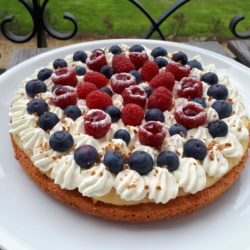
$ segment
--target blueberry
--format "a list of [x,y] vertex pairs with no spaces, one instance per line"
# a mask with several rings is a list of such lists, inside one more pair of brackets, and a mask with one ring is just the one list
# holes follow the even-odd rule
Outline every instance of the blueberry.
[[223,137],[227,135],[228,131],[228,127],[226,123],[222,120],[214,120],[210,122],[209,122],[207,127],[209,132],[213,138],[218,137]]
[[205,82],[210,85],[217,84],[218,82],[218,77],[215,73],[211,72],[206,72],[208,73],[203,74],[201,78],[201,81]]
[[64,131],[57,131],[52,134],[49,139],[49,144],[52,149],[59,152],[65,152],[67,151],[73,146],[74,142],[72,135],[68,132]]
[[109,50],[109,52],[110,52],[115,55],[120,54],[122,53],[122,49],[117,45],[112,45]]
[[94,53],[98,51],[102,53],[103,54],[105,54],[105,51],[101,49],[97,49],[99,48],[92,50],[92,53]]
[[134,70],[130,71],[129,73],[135,77],[136,79],[137,84],[139,84],[141,81],[141,75],[138,71]]
[[200,70],[203,70],[202,64],[199,62],[195,60],[191,60],[187,62],[187,66],[188,65],[192,68],[190,69],[196,68]]
[[116,131],[114,135],[114,138],[117,139],[121,139],[126,142],[127,146],[128,145],[131,139],[131,137],[128,131],[124,129],[120,129]]
[[48,105],[45,101],[41,99],[35,98],[36,99],[32,99],[27,105],[27,110],[29,114],[31,114],[35,113],[39,116],[45,112],[48,111],[49,106]]
[[168,63],[168,62],[165,58],[161,57],[157,57],[157,59],[156,57],[154,61],[158,66],[160,70],[161,68],[166,66]]
[[125,162],[122,156],[119,152],[112,150],[111,151],[107,151],[104,157],[103,163],[108,167],[109,171],[115,174],[119,173],[123,168],[123,166]]
[[75,70],[75,72],[78,76],[82,76],[86,74],[86,69],[84,67],[80,66],[76,66],[74,72]]
[[168,54],[167,50],[166,50],[162,47],[157,47],[155,48],[151,51],[151,55],[155,58],[160,57],[158,56],[162,56],[162,57],[167,55]]
[[152,87],[148,86],[144,88],[145,91],[147,95],[148,98],[152,93],[154,89]]
[[165,117],[163,113],[160,109],[154,108],[149,110],[148,110],[145,115],[145,120],[148,121],[158,121],[164,123],[165,121]]
[[108,87],[103,87],[98,90],[105,93],[106,93],[110,96],[111,96],[112,98],[113,94],[112,90]]
[[79,117],[81,116],[81,111],[77,106],[73,105],[71,105],[67,106],[64,110],[64,115],[65,115],[73,120],[75,120]]
[[134,45],[131,47],[129,49],[130,52],[141,52],[145,50],[145,48],[141,45],[135,44],[137,45]]
[[186,54],[181,51],[178,52],[173,54],[172,60],[176,62],[179,62],[184,65],[188,62],[188,58]]
[[53,72],[52,70],[47,68],[44,68],[42,69],[38,72],[37,77],[39,80],[43,81],[47,80],[51,76]]
[[80,50],[78,51],[76,51],[73,55],[73,61],[80,61],[84,63],[86,62],[87,56],[87,55],[84,51]]
[[157,165],[160,167],[166,166],[170,173],[176,170],[179,166],[179,159],[178,157],[174,152],[170,151],[163,151],[158,155],[157,160]]
[[208,88],[207,93],[208,96],[212,96],[214,98],[218,100],[225,100],[227,98],[228,94],[228,90],[224,85],[220,84],[216,84],[212,85]]
[[91,166],[97,162],[98,158],[98,153],[96,149],[92,145],[88,145],[86,144],[77,148],[75,152],[74,153],[74,157],[75,161],[81,168],[85,168],[87,169],[91,167]]
[[232,112],[232,105],[228,102],[224,100],[219,100],[215,101],[212,105],[212,108],[215,109],[218,114],[220,119],[223,119],[228,117],[231,116]]
[[38,126],[44,130],[46,131],[52,129],[59,121],[58,117],[55,113],[51,112],[45,112],[39,117],[38,122]]
[[176,134],[178,134],[182,136],[185,136],[186,138],[187,134],[187,129],[183,126],[179,124],[175,124],[173,125],[169,128],[169,132],[170,136],[172,136]]
[[115,73],[113,68],[112,67],[108,65],[105,65],[101,68],[100,73],[101,73],[105,75],[109,80],[113,74],[114,76],[114,72]]
[[61,58],[57,59],[53,62],[53,65],[54,69],[60,68],[67,67],[67,62],[63,59],[59,59]]
[[207,105],[205,101],[206,100],[204,100],[201,98],[197,98],[199,97],[195,98],[191,101],[198,103],[199,104],[201,104],[205,109],[207,106]]
[[150,172],[153,168],[153,160],[151,156],[147,153],[143,151],[134,151],[136,152],[132,153],[128,160],[128,163],[131,169],[137,171],[139,174],[144,175]]
[[111,118],[112,123],[113,122],[117,122],[121,117],[121,111],[117,107],[110,105],[111,106],[107,106],[105,110],[105,112],[109,114]]
[[57,84],[53,86],[51,92],[54,92],[55,90],[56,89],[63,86],[64,85],[58,84]]
[[200,161],[204,159],[207,153],[206,145],[200,140],[198,139],[189,139],[184,145],[184,155],[187,157],[191,157],[197,160],[201,160]]
[[28,96],[33,98],[36,94],[41,93],[45,93],[47,90],[47,88],[43,81],[39,80],[31,80],[29,81],[28,81],[25,87],[26,93]]

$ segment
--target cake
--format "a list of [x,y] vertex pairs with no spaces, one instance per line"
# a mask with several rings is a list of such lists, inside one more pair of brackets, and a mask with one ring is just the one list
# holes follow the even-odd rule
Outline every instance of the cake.
[[184,51],[169,52],[167,47],[156,47],[151,50],[145,46],[137,44],[130,47],[123,43],[106,48],[97,48],[92,51],[79,50],[63,58],[58,58],[43,68],[35,69],[33,74],[22,81],[10,107],[10,133],[15,155],[25,171],[41,189],[60,201],[85,213],[113,220],[136,222],[145,222],[166,219],[192,212],[216,199],[235,182],[244,168],[248,155],[249,131],[249,122],[241,95],[224,71],[216,68],[214,64],[205,65],[199,55],[189,59]]

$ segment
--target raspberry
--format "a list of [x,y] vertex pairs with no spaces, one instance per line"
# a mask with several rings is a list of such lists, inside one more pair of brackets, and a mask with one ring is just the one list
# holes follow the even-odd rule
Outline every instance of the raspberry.
[[159,73],[159,69],[156,63],[154,62],[148,61],[146,62],[145,62],[141,70],[141,76],[143,81],[149,81],[155,76]]
[[149,60],[147,53],[144,51],[140,52],[130,52],[129,57],[130,61],[134,64],[136,70],[137,70],[142,67],[145,62]]
[[188,129],[194,128],[202,125],[205,123],[207,116],[205,109],[199,104],[191,101],[183,105],[177,107],[174,113],[175,118],[177,122],[177,123],[182,125]]
[[135,126],[139,126],[141,123],[144,117],[144,112],[143,108],[136,104],[126,104],[122,110],[122,112],[121,116],[122,120],[125,125]]
[[143,124],[139,127],[139,139],[141,144],[153,147],[158,148],[161,146],[166,135],[166,130],[164,126],[164,125],[159,122],[154,121],[150,121]]
[[123,92],[122,95],[124,103],[124,104],[133,103],[138,105],[144,108],[147,99],[147,95],[145,91],[142,87],[136,86],[131,86],[123,90]]
[[97,90],[97,89],[96,85],[90,82],[80,82],[77,87],[77,92],[78,98],[83,99],[85,99],[88,94],[93,91]]
[[149,83],[151,87],[155,89],[161,86],[166,88],[172,91],[175,83],[175,78],[173,74],[169,72],[162,72],[158,74],[157,74]]
[[203,86],[201,81],[193,77],[185,77],[181,79],[180,84],[177,88],[177,93],[179,97],[187,98],[189,100],[199,97],[202,97],[203,91]]
[[132,70],[135,70],[135,68],[133,64],[126,56],[122,54],[119,54],[114,56],[112,62],[112,66],[116,73],[128,72]]
[[111,85],[114,92],[120,94],[124,91],[124,89],[130,86],[138,84],[136,83],[136,79],[132,74],[126,73],[118,73],[120,74],[116,74],[111,77]]
[[70,86],[62,86],[55,88],[53,92],[51,93],[53,94],[52,101],[54,104],[54,105],[59,107],[63,109],[70,105],[75,105],[77,102],[77,95],[74,88]]
[[59,84],[63,85],[74,86],[72,87],[76,86],[77,82],[77,80],[76,73],[72,70],[66,67],[62,68],[59,68],[53,71],[52,76],[51,75],[52,80],[55,84]]
[[104,110],[107,106],[112,105],[112,99],[108,94],[97,90],[98,91],[93,91],[87,95],[86,100],[86,104],[89,109],[99,109]]
[[160,87],[153,91],[148,100],[148,107],[149,109],[153,108],[157,108],[161,110],[163,112],[167,110],[170,110],[172,105],[172,100],[173,96],[171,92],[167,89],[163,87]]
[[99,71],[104,65],[107,65],[107,61],[105,55],[101,52],[103,51],[97,50],[95,51],[93,51],[88,58],[87,57],[86,63],[89,68],[90,69],[95,71]]
[[101,137],[105,136],[109,129],[111,125],[111,119],[109,115],[103,111],[98,109],[93,109],[89,111],[88,112],[85,117],[84,121],[84,125],[85,133],[94,137],[97,139],[101,138]]
[[179,81],[184,77],[187,77],[189,75],[190,71],[190,66],[186,65],[184,65],[177,63],[168,63],[166,67],[166,71],[170,72],[174,75],[176,80]]
[[94,84],[95,84],[98,89],[106,86],[108,82],[108,79],[105,77],[106,76],[98,72],[90,72],[88,73],[84,76],[84,81],[93,83]]

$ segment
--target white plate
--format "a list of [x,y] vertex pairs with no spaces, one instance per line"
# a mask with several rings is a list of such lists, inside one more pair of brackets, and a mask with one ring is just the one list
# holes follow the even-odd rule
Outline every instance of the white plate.
[[81,214],[70,208],[58,202],[40,190],[23,171],[14,157],[8,133],[8,111],[11,99],[16,91],[21,80],[28,76],[38,67],[44,66],[57,57],[62,57],[78,49],[91,50],[95,48],[108,47],[113,44],[124,43],[131,45],[137,43],[144,44],[150,48],[158,46],[164,46],[171,52],[178,50],[182,50],[187,53],[189,57],[200,54],[205,64],[215,63],[217,67],[226,69],[233,81],[240,89],[250,114],[250,74],[249,69],[236,62],[225,57],[202,49],[176,43],[148,40],[105,40],[101,41],[84,43],[65,47],[37,56],[22,63],[3,74],[0,78],[0,110],[1,118],[0,129],[1,133],[0,148],[0,245],[8,250],[51,249],[58,249],[62,250],[69,249],[138,249],[190,249],[194,250],[207,249],[233,249],[242,250],[250,249],[250,168],[245,169],[237,183],[217,201],[193,214],[168,221],[139,225],[111,222]]

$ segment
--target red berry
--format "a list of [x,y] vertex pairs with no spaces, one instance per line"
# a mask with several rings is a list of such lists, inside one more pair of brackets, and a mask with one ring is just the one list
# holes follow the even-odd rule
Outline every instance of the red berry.
[[159,122],[154,121],[150,121],[143,124],[139,127],[139,139],[141,144],[153,147],[158,148],[161,146],[166,135],[166,130],[163,124]]
[[95,71],[99,71],[104,65],[107,65],[107,61],[105,56],[102,51],[98,50],[95,50],[97,51],[91,53],[88,58],[87,57],[86,63],[89,68],[90,69]]
[[181,79],[180,83],[177,88],[177,93],[179,97],[181,97],[189,99],[193,99],[197,97],[202,97],[203,91],[203,87],[202,83],[199,79],[192,77],[185,77]]
[[190,71],[190,67],[187,65],[183,65],[178,63],[174,63],[174,62],[172,63],[168,63],[166,67],[166,71],[168,71],[172,73],[175,77],[176,80],[179,81],[184,77],[187,77],[189,75]]
[[126,73],[118,73],[120,74],[116,74],[111,77],[111,85],[114,92],[120,94],[124,91],[124,89],[130,86],[138,84],[136,83],[136,79],[132,74]]
[[131,86],[123,90],[123,92],[122,95],[124,103],[124,104],[133,103],[138,105],[144,108],[147,99],[147,95],[145,91],[142,87],[136,86]]
[[52,81],[56,84],[66,85],[71,86],[76,86],[77,82],[77,80],[76,73],[72,70],[66,67],[62,68],[59,68],[55,70],[54,71],[51,77],[52,77]]
[[112,105],[112,99],[107,93],[103,92],[96,90],[98,91],[93,91],[87,95],[86,100],[86,104],[89,109],[99,109],[104,110],[107,106]]
[[143,81],[149,81],[155,76],[159,73],[159,69],[156,63],[154,62],[148,61],[146,62],[145,62],[141,70],[141,76]]
[[134,64],[136,70],[137,70],[142,67],[145,62],[149,60],[147,53],[144,51],[140,52],[130,52],[129,57],[130,61]]
[[83,99],[85,99],[88,94],[93,91],[97,90],[97,89],[96,85],[90,82],[80,82],[77,87],[77,92],[78,98]]
[[169,72],[162,72],[158,74],[157,74],[149,83],[151,87],[155,89],[162,86],[172,91],[175,83],[175,78],[173,74]]
[[188,102],[185,104],[177,107],[174,113],[175,118],[177,122],[177,123],[182,125],[188,129],[194,128],[202,125],[205,123],[207,116],[205,109],[199,104],[194,102]]
[[119,54],[114,56],[112,62],[112,66],[115,72],[117,73],[128,72],[132,70],[135,70],[135,68],[133,64],[126,56],[122,54]]
[[153,91],[148,100],[148,107],[149,109],[156,108],[160,109],[163,112],[167,110],[170,110],[172,106],[172,100],[173,96],[171,92],[167,89],[163,87],[160,87]]
[[101,137],[105,136],[109,129],[111,125],[111,119],[109,115],[103,111],[98,109],[89,110],[84,119],[84,125],[85,133],[94,137],[97,139],[101,138]]
[[93,83],[94,84],[95,84],[98,89],[106,86],[108,82],[108,79],[105,77],[106,76],[98,72],[88,72],[84,77],[84,81]]
[[122,110],[121,116],[122,120],[125,125],[135,126],[139,126],[141,123],[144,117],[144,112],[143,108],[136,104],[126,104]]
[[59,107],[63,109],[70,105],[75,105],[77,102],[77,94],[74,88],[70,86],[62,86],[55,88],[53,92],[51,93],[53,94],[52,101],[54,104],[54,105]]

